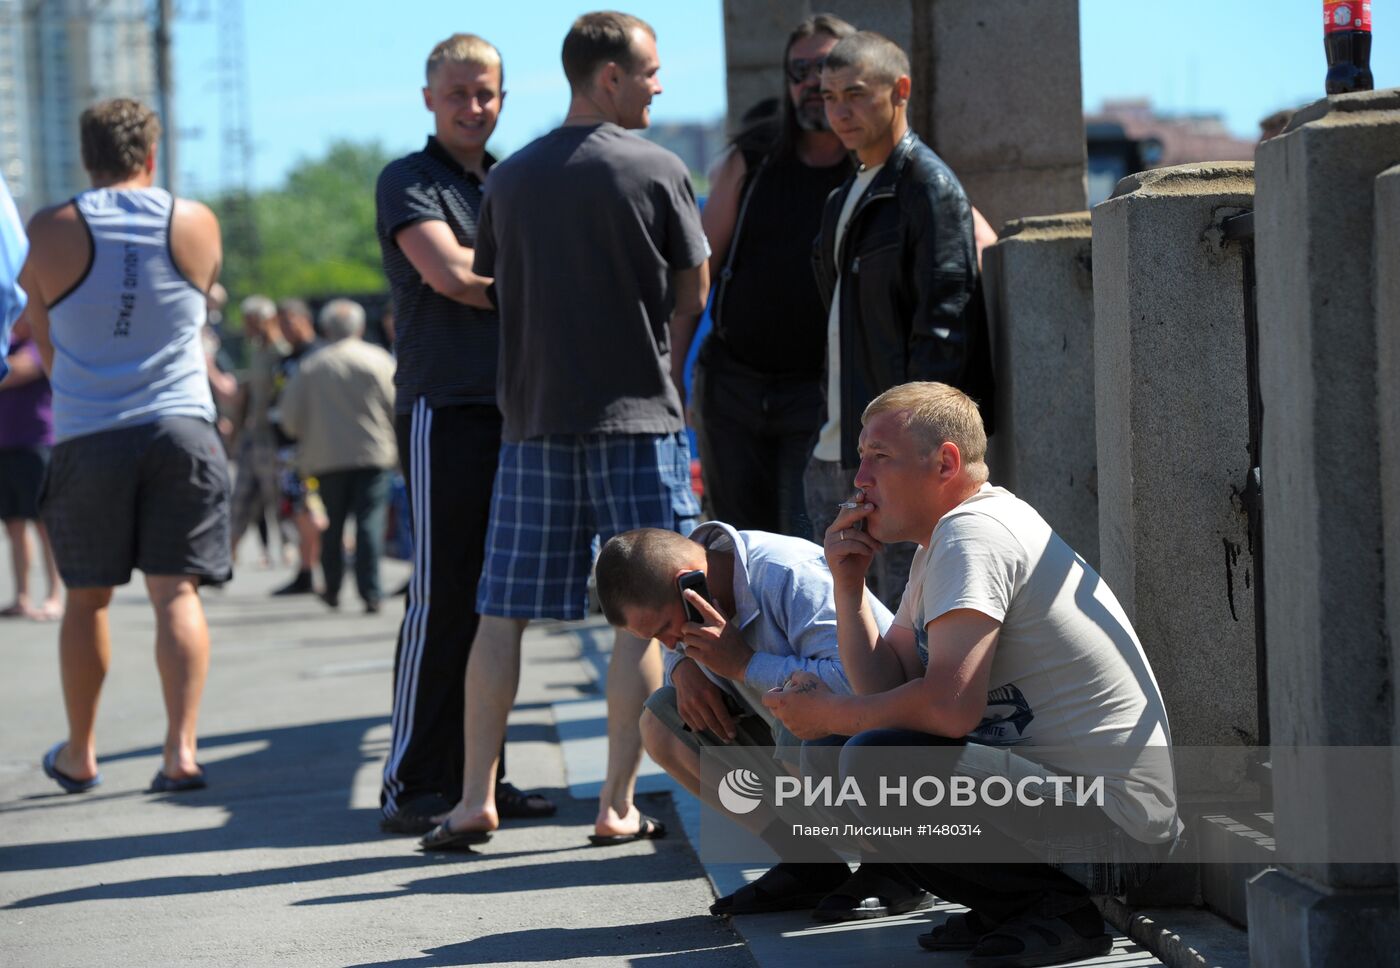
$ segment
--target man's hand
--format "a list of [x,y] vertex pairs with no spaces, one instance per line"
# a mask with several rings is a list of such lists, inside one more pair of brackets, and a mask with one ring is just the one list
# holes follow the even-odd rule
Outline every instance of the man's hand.
[[718,675],[734,681],[744,681],[753,652],[742,636],[713,605],[692,589],[686,589],[683,594],[686,600],[705,617],[704,624],[688,622],[681,627],[687,655]]
[[817,739],[831,734],[831,729],[825,725],[830,708],[840,699],[814,674],[801,669],[792,674],[783,687],[771,690],[763,696],[763,702],[794,735],[803,740]]
[[864,529],[864,519],[870,514],[871,506],[863,502],[863,494],[857,493],[856,507],[843,509],[825,533],[823,548],[837,590],[863,589],[865,578],[874,556],[884,546]]
[[727,742],[732,742],[736,734],[734,720],[726,707],[722,690],[709,679],[695,662],[686,657],[674,667],[671,674],[677,697],[677,708],[683,722],[693,731],[707,730],[715,736]]

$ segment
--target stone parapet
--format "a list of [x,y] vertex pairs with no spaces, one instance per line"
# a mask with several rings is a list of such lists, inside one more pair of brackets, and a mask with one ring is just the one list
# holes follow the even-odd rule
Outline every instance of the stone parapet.
[[991,468],[994,482],[1003,484],[1038,510],[1067,543],[1097,568],[1099,559],[1096,442],[1094,424],[1093,301],[1090,216],[1087,211],[1008,222],[999,242],[984,252],[984,283],[993,326],[997,363],[998,429],[992,440]]
[[[1400,164],[1381,173],[1375,180],[1375,254],[1377,369],[1383,553],[1386,564],[1384,596],[1387,634],[1390,642],[1390,670],[1400,668]],[[1392,699],[1393,795],[1396,807],[1390,820],[1394,843],[1400,846],[1400,703]]]
[[[1114,197],[1093,210],[1094,352],[1101,573],[1129,613],[1162,689],[1176,745],[1225,746],[1259,742],[1253,580],[1248,517],[1240,499],[1250,473],[1245,274],[1241,248],[1223,243],[1222,220],[1253,208],[1253,173],[1248,163],[1228,162],[1160,169],[1123,179]],[[1222,794],[1243,778],[1221,777]]]
[[1080,73],[1078,0],[915,0],[915,48],[929,51],[927,83],[914,86],[927,100],[926,115],[914,114],[924,126],[919,129],[962,180],[972,200],[997,230],[1009,219],[1076,211],[1084,208],[1086,155]]
[[[1386,290],[1378,281],[1377,244],[1389,244],[1390,232],[1378,232],[1377,196],[1388,197],[1376,176],[1400,162],[1400,88],[1326,98],[1298,112],[1287,133],[1260,146],[1256,222],[1263,441],[1265,574],[1270,723],[1274,745],[1319,746],[1376,745],[1391,737],[1394,726],[1394,652],[1386,633],[1386,596],[1387,548],[1384,533],[1380,359],[1383,343],[1376,301]],[[1393,863],[1299,864],[1285,875],[1253,881],[1249,896],[1252,952],[1256,963],[1283,966],[1394,963],[1399,935]],[[1280,844],[1308,844],[1316,857],[1347,837],[1348,777],[1288,767],[1286,759],[1273,770],[1276,834]],[[1375,856],[1394,857],[1394,816],[1374,818]],[[1387,919],[1359,917],[1351,897],[1390,911]]]

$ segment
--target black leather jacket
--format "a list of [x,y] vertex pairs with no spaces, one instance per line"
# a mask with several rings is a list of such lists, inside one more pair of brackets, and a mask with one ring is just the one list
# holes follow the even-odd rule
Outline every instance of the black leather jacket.
[[884,390],[909,381],[939,381],[955,386],[979,401],[990,434],[993,383],[987,322],[978,272],[970,203],[954,173],[912,130],[901,139],[852,212],[839,254],[832,253],[838,218],[854,182],[854,175],[828,198],[812,258],[823,300],[829,313],[839,262],[841,285],[840,330],[841,464],[855,468],[861,415],[866,405]]

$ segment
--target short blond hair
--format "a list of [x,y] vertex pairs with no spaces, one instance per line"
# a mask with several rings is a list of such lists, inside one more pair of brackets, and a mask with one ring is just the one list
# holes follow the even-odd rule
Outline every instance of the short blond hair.
[[430,86],[435,72],[443,63],[460,63],[485,68],[496,67],[501,85],[503,86],[503,61],[498,49],[489,42],[477,35],[466,33],[456,33],[434,46],[427,60],[425,70],[426,83]]
[[962,456],[964,466],[981,482],[989,477],[986,465],[987,437],[978,405],[971,397],[954,387],[939,382],[912,382],[893,387],[876,397],[865,409],[861,418],[863,427],[878,414],[904,412],[904,427],[932,451],[946,442],[954,444]]

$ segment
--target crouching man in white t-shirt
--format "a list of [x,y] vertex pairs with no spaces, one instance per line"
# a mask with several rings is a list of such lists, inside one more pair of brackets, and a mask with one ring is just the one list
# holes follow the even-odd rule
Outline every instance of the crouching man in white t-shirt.
[[[1155,679],[1131,625],[1108,586],[1025,501],[987,483],[986,436],[976,404],[961,391],[941,383],[909,383],[876,397],[863,413],[856,504],[839,515],[825,535],[824,548],[834,582],[840,656],[855,695],[841,697],[801,672],[763,701],[801,739],[844,745],[838,762],[843,781],[861,777],[861,763],[885,764],[878,751],[894,747],[911,770],[917,754],[952,763],[951,775],[996,780],[984,792],[1012,786],[1018,794],[1010,809],[979,808],[963,815],[978,828],[974,859],[945,847],[911,848],[902,840],[898,858],[917,883],[935,895],[970,907],[918,939],[927,949],[971,949],[970,966],[1045,965],[1105,954],[1112,945],[1090,893],[1121,890],[1141,880],[1179,834],[1167,717]],[[918,541],[907,587],[892,626],[881,636],[863,593],[865,571],[884,542]],[[1061,777],[1090,780],[1088,804],[1038,806],[1034,783]]]

